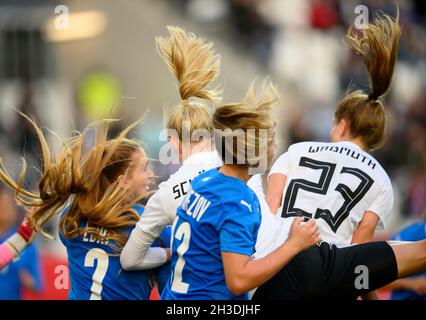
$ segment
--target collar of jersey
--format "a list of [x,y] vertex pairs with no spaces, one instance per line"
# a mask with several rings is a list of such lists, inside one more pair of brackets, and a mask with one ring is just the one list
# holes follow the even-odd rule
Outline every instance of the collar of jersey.
[[203,152],[198,152],[190,155],[185,161],[184,159],[183,165],[184,165],[192,163],[199,163],[200,161],[200,159],[202,159],[206,157],[206,155],[211,154],[211,160],[212,162],[216,160],[214,157],[217,157],[218,159],[218,155],[216,151],[201,151]]
[[336,143],[347,144],[348,144],[358,149],[363,152],[364,152],[359,146],[354,143],[350,141],[341,141]]
[[233,180],[238,182],[239,183],[245,185],[243,186],[247,186],[247,185],[242,179],[226,175],[219,171],[220,167],[215,168],[217,169],[213,169],[216,171],[216,175],[218,175],[218,176]]

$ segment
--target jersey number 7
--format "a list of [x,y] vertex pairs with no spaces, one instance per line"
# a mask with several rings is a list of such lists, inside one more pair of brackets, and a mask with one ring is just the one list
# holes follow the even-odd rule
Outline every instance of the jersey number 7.
[[297,194],[300,189],[310,192],[318,194],[326,195],[328,191],[336,166],[336,164],[316,160],[305,157],[300,158],[299,166],[322,171],[318,182],[314,182],[303,179],[294,179],[290,181],[284,198],[282,210],[282,217],[301,216],[307,218],[324,219],[333,231],[336,233],[340,225],[348,216],[353,207],[362,199],[374,183],[374,181],[369,175],[357,168],[343,167],[340,173],[344,173],[353,175],[361,181],[355,190],[351,190],[348,186],[342,183],[338,184],[335,190],[341,194],[344,200],[342,205],[334,215],[327,209],[317,208],[314,216],[310,213],[299,208],[295,208],[295,203],[297,198]]

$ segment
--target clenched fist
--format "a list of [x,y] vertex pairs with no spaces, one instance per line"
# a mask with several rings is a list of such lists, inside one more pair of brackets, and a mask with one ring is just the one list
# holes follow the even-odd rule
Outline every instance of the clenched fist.
[[314,219],[310,219],[307,223],[303,223],[304,217],[297,217],[292,224],[289,235],[289,239],[287,241],[292,243],[295,247],[302,251],[317,243],[321,240],[319,228],[316,223]]

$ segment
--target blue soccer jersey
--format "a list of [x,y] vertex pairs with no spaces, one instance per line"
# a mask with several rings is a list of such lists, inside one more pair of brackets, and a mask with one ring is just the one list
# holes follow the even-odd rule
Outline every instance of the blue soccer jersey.
[[[170,262],[166,263],[153,269],[152,268],[152,272],[155,276],[156,281],[159,294],[161,294],[165,287],[170,276]],[[151,247],[156,247],[170,248],[171,226],[166,226],[163,230],[160,235],[160,239],[155,240]]]
[[[16,261],[12,262],[0,271],[0,300],[18,300],[22,299],[22,293],[23,285],[21,280],[22,272],[23,271],[27,272],[31,276],[34,281],[33,291],[40,292],[43,288],[43,280],[39,256],[36,244],[33,243],[25,249]],[[0,244],[5,241],[17,231],[16,227],[10,229],[4,234],[0,235]]]
[[[89,234],[85,234],[76,238],[71,239],[67,239],[60,232],[60,237],[67,249],[71,286],[69,294],[69,300],[99,300],[103,299],[108,300],[144,300],[149,299],[151,288],[148,282],[147,272],[143,271],[124,271],[121,266],[119,256],[106,242],[99,241]],[[143,212],[143,206],[134,206],[140,216]],[[101,227],[99,230],[101,234],[108,232]],[[88,222],[83,222],[81,226],[86,226]],[[132,228],[126,231],[129,235]]]
[[171,276],[162,294],[161,299],[225,300],[234,299],[247,299],[247,295],[236,296],[227,288],[225,278],[221,252],[229,252],[251,256],[254,252],[254,248],[261,219],[259,203],[255,194],[242,180],[224,175],[217,170],[213,169],[202,174],[192,181],[191,189],[187,194],[177,212],[173,227],[171,248],[172,252],[171,267]]
[[[426,239],[426,221],[413,224],[404,229],[393,237],[391,240],[404,241],[420,241]],[[426,295],[420,295],[413,291],[403,290],[393,290],[391,297],[392,300],[426,300]],[[415,277],[426,277],[426,273],[422,274]]]

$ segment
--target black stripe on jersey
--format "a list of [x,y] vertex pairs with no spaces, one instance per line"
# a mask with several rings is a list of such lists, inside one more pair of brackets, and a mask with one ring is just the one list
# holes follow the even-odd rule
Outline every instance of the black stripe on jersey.
[[320,178],[317,183],[303,179],[294,179],[290,181],[283,202],[282,217],[303,216],[307,219],[312,218],[325,220],[332,230],[336,233],[341,224],[349,215],[354,206],[364,197],[375,181],[368,174],[357,168],[343,167],[339,174],[345,173],[353,175],[360,179],[360,183],[357,188],[353,191],[346,185],[341,183],[334,189],[342,195],[344,202],[337,212],[334,216],[328,209],[317,208],[314,216],[310,213],[299,208],[294,207],[297,197],[297,193],[299,189],[305,190],[313,193],[325,195],[327,192],[333,175],[335,170],[336,164],[316,160],[304,157],[300,158],[299,166],[306,167],[316,170],[322,170]]
[[340,173],[346,173],[354,175],[360,179],[361,181],[357,188],[353,191],[346,185],[341,183],[337,186],[335,190],[342,194],[345,201],[335,215],[333,216],[329,210],[325,209],[325,210],[318,208],[315,214],[315,218],[317,219],[321,218],[325,220],[333,231],[336,232],[343,221],[349,216],[350,212],[355,205],[362,199],[371,187],[373,185],[374,181],[370,176],[361,170],[356,168],[343,167]]
[[317,183],[305,180],[306,179],[293,179],[288,186],[284,201],[282,213],[282,217],[300,216],[304,216],[307,218],[312,218],[312,214],[303,210],[298,208],[294,208],[295,200],[296,202],[297,194],[299,189],[305,190],[313,193],[325,195],[329,187],[336,165],[334,164],[316,160],[305,157],[301,157],[299,164],[299,166],[310,168],[316,170],[322,170],[320,178]]

